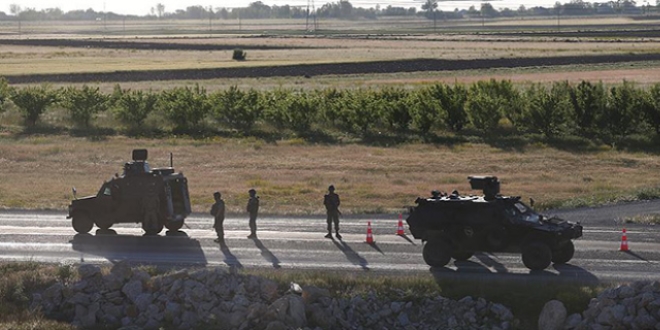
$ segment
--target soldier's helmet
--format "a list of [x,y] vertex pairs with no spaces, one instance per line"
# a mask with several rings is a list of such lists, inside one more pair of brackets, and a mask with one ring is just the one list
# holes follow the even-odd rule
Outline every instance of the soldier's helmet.
[[256,194],[256,190],[254,189],[250,189],[249,192],[250,195],[252,195]]
[[221,198],[221,193],[216,191],[213,195],[215,199],[217,199]]
[[332,192],[335,190],[335,189],[334,185],[330,185],[328,188],[329,191]]

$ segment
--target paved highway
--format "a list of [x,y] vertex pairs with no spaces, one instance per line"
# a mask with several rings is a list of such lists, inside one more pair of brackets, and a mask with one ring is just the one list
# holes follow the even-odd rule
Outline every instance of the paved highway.
[[[115,226],[116,235],[95,235],[96,228],[89,234],[75,234],[64,212],[4,211],[0,213],[0,260],[28,260],[42,262],[73,263],[85,262],[102,264],[126,260],[137,263],[189,266],[194,265],[221,265],[235,267],[361,271],[394,273],[429,272],[430,268],[422,260],[422,243],[409,235],[403,236],[395,236],[398,220],[397,216],[347,217],[341,219],[343,240],[325,238],[325,218],[315,217],[263,217],[258,220],[258,240],[252,240],[245,238],[249,234],[247,217],[231,217],[225,220],[226,246],[214,243],[215,233],[211,228],[212,218],[203,214],[195,214],[188,218],[181,234],[144,237],[138,224],[123,224]],[[575,241],[576,251],[574,258],[567,265],[553,266],[542,272],[531,272],[523,265],[519,254],[498,253],[492,254],[479,253],[466,262],[451,262],[447,267],[432,270],[441,276],[494,274],[498,276],[529,277],[537,275],[563,279],[591,281],[660,279],[660,226],[626,224],[630,253],[618,251],[621,240],[621,219],[634,215],[660,213],[660,200],[601,207],[547,212],[572,221],[579,221],[585,226],[584,237]],[[371,221],[375,241],[373,245],[365,244],[367,221]]]

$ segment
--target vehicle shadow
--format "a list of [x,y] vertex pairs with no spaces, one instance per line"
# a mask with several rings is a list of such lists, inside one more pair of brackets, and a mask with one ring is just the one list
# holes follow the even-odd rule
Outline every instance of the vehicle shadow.
[[189,265],[207,265],[207,260],[198,240],[192,239],[183,231],[169,232],[165,235],[144,236],[118,235],[111,230],[106,232],[100,232],[96,235],[86,234],[76,234],[70,242],[73,250],[81,252],[81,260],[85,259],[85,254],[102,257],[113,263],[124,261],[135,263]]
[[253,240],[257,248],[259,248],[261,252],[261,255],[268,261],[272,263],[273,267],[277,269],[281,267],[279,259],[266,247],[263,245],[262,241],[257,238],[254,238]]
[[650,262],[649,260],[629,250],[627,251],[623,251],[623,252],[636,258],[643,261]]
[[359,265],[362,269],[366,271],[371,270],[368,266],[368,262],[348,245],[343,241],[338,241],[333,239],[332,241],[339,250],[343,252],[348,260],[355,265]]

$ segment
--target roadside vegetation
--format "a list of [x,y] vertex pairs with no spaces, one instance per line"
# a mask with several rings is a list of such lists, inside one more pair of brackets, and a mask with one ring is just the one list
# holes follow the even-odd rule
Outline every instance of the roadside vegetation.
[[25,126],[33,129],[50,110],[64,109],[69,125],[60,128],[88,129],[103,126],[95,123],[95,118],[108,109],[109,124],[104,127],[111,134],[138,134],[148,136],[168,135],[262,137],[266,132],[270,139],[299,138],[309,142],[337,143],[346,141],[390,145],[421,142],[447,144],[500,140],[506,148],[538,143],[582,151],[597,150],[605,145],[618,149],[651,151],[657,148],[660,131],[660,82],[645,90],[628,81],[607,88],[604,84],[585,81],[575,84],[557,81],[551,85],[533,84],[527,87],[518,87],[508,80],[479,81],[469,84],[435,84],[414,89],[393,88],[348,90],[331,88],[316,90],[277,89],[272,91],[240,90],[236,86],[209,93],[197,83],[192,87],[178,87],[157,92],[125,89],[117,84],[111,94],[102,93],[99,88],[86,85],[55,89],[48,86],[13,87],[0,79],[0,104],[11,102],[21,115]]

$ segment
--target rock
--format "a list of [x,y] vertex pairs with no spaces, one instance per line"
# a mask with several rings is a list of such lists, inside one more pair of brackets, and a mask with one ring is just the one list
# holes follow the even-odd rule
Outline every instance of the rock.
[[407,314],[404,312],[402,312],[398,315],[397,320],[398,324],[401,326],[405,327],[409,325],[410,323],[410,321]]
[[306,286],[302,288],[302,297],[304,301],[306,304],[310,304],[315,302],[320,298],[324,297],[328,297],[330,296],[330,292],[326,289],[320,288],[313,286]]
[[503,305],[498,303],[495,304],[494,304],[490,307],[490,311],[495,315],[496,315],[498,319],[504,321],[508,321],[513,320],[513,315],[511,311]]
[[294,294],[290,294],[278,299],[268,307],[268,313],[274,316],[278,320],[282,321],[287,325],[296,328],[302,327],[307,323],[304,303],[301,297]]
[[152,301],[152,295],[149,293],[143,293],[141,294],[140,294],[136,297],[134,302],[139,311],[142,313],[146,312],[148,308]]
[[280,321],[275,321],[271,322],[267,325],[266,330],[288,330],[289,328],[287,325]]
[[566,321],[565,322],[564,329],[570,330],[571,329],[576,329],[580,324],[582,320],[582,316],[578,313],[574,313],[567,317]]
[[101,274],[101,270],[99,266],[90,264],[83,264],[78,267],[78,273],[81,279],[85,279],[91,277]]
[[633,297],[635,294],[635,289],[629,286],[625,285],[624,286],[620,286],[620,287],[616,289],[617,297],[621,299],[626,298]]
[[124,281],[118,276],[115,274],[111,273],[102,277],[102,284],[107,290],[114,291],[119,290],[123,287],[124,283]]
[[404,304],[400,302],[391,302],[389,307],[392,311],[394,313],[399,313],[402,309],[404,305]]
[[302,294],[303,290],[301,286],[299,284],[292,282],[290,284],[289,291],[293,293],[300,294]]
[[538,330],[561,330],[566,320],[567,315],[567,311],[563,303],[557,300],[551,300],[545,304],[540,314],[538,321]]
[[143,287],[142,282],[139,280],[130,280],[129,282],[125,284],[122,288],[122,292],[128,297],[131,302],[135,302],[136,298],[142,293]]

